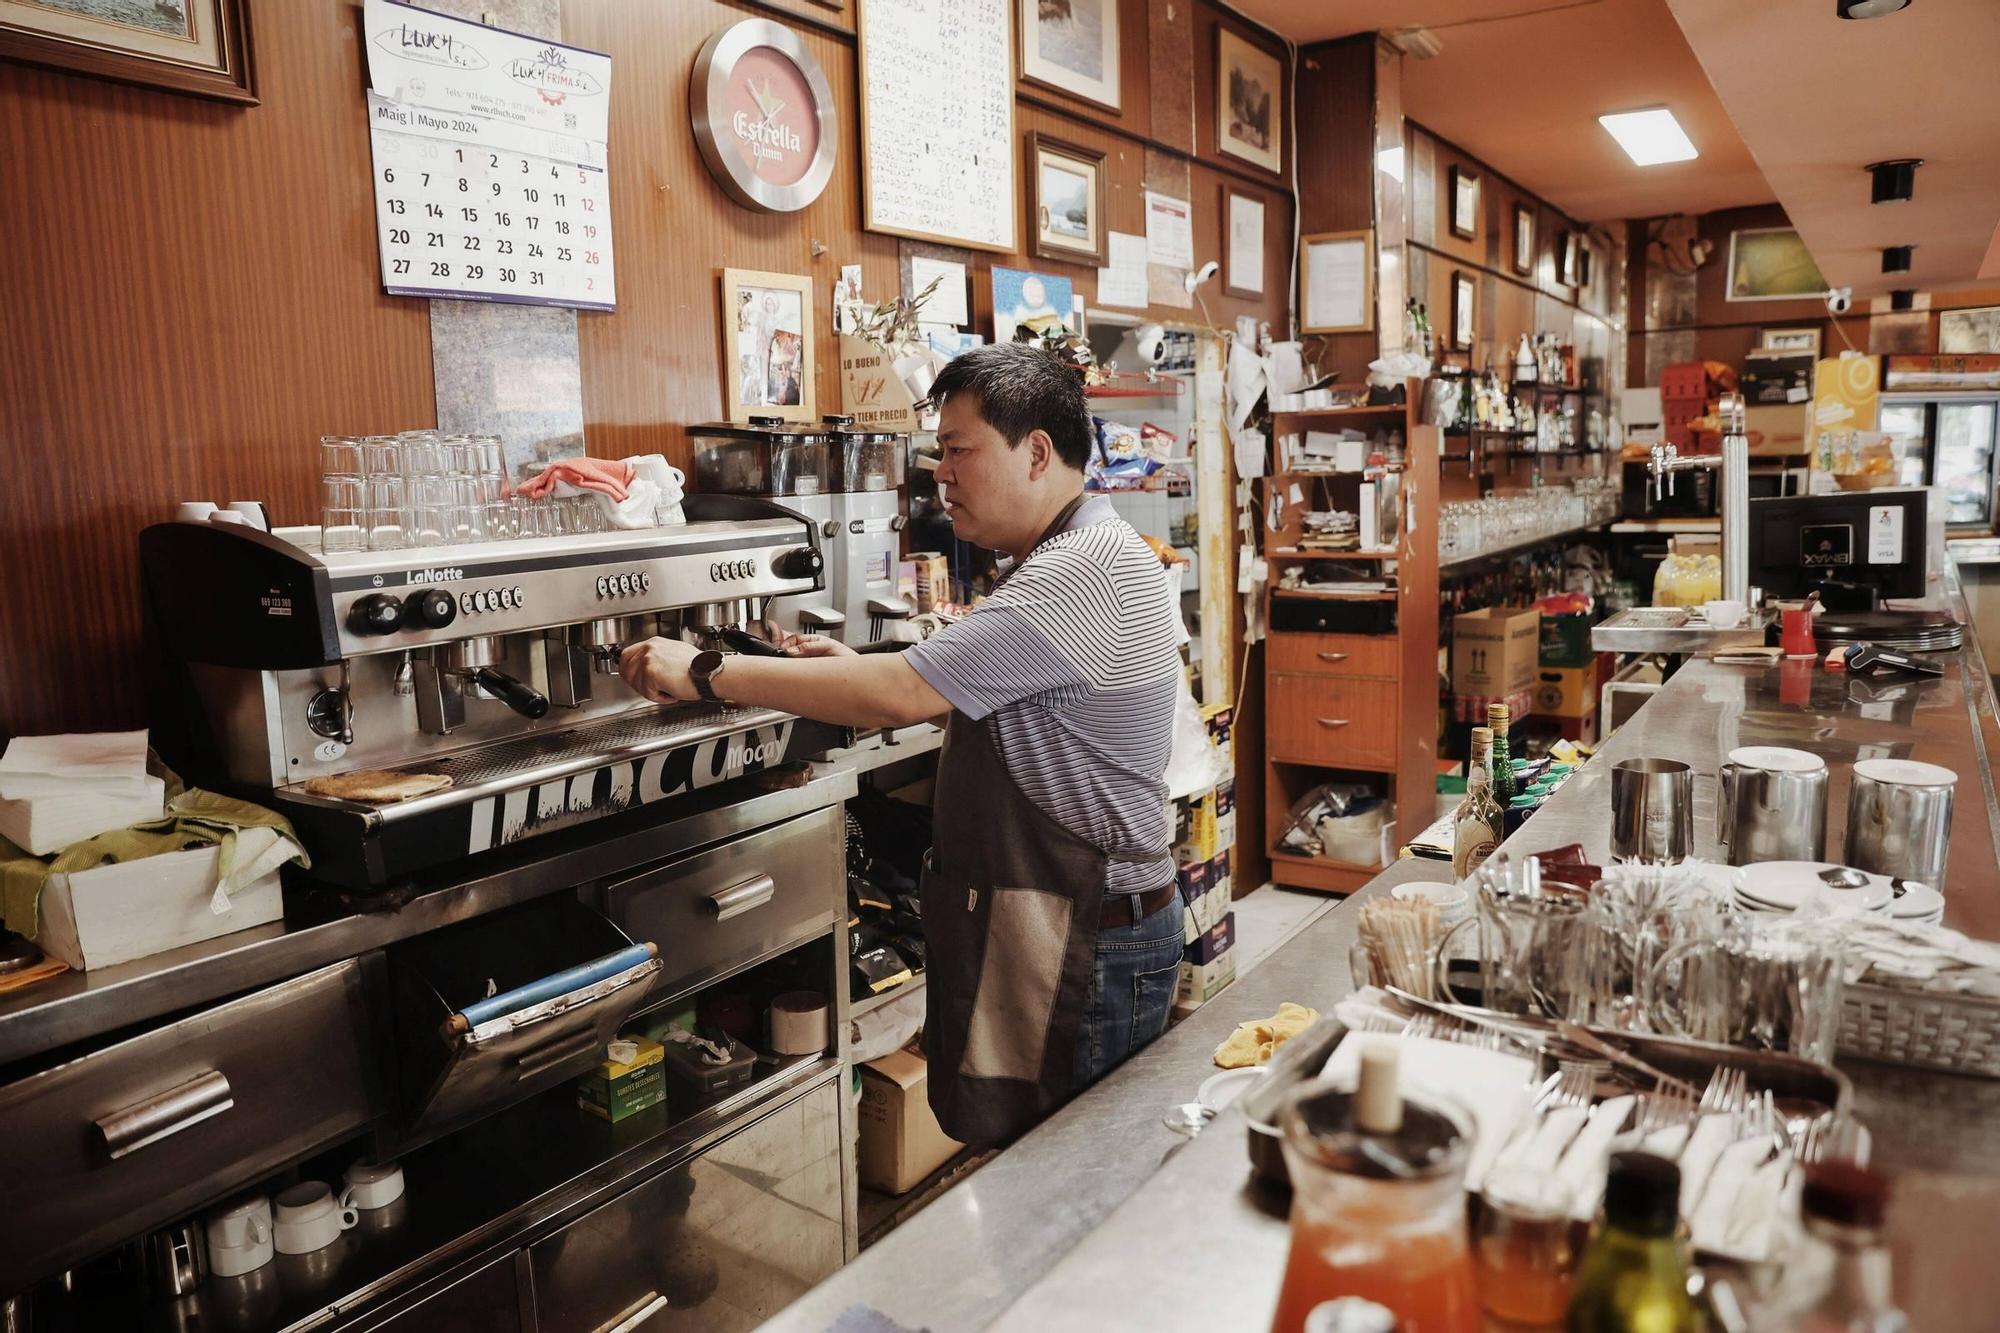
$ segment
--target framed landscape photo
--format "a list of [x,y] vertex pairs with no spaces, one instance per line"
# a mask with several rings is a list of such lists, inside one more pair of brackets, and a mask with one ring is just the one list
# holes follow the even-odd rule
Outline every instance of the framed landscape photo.
[[1449,229],[1454,236],[1470,240],[1476,235],[1480,198],[1480,177],[1455,165],[1449,169]]
[[1031,252],[1039,257],[1100,265],[1107,263],[1104,154],[1031,131],[1028,137],[1028,176],[1032,239]]
[[1282,175],[1282,97],[1283,67],[1280,59],[1219,24],[1216,80],[1217,144],[1221,152]]
[[724,397],[727,419],[742,423],[754,415],[773,416],[792,421],[817,421],[813,373],[815,346],[811,278],[752,270],[724,269],[721,278],[721,330],[724,349]]
[[1524,276],[1530,275],[1533,270],[1535,249],[1535,213],[1527,204],[1517,202],[1513,207],[1513,243],[1512,266],[1515,273]]
[[1828,291],[1825,279],[1795,229],[1789,228],[1766,228],[1732,231],[1728,260],[1726,301],[1733,302],[1811,299],[1821,297]]
[[0,0],[0,58],[164,90],[248,105],[258,104],[251,73],[247,0]]
[[1225,238],[1223,286],[1225,295],[1241,299],[1261,299],[1265,293],[1265,257],[1266,207],[1264,199],[1232,185],[1224,185],[1224,214],[1222,231]]
[[1461,271],[1453,270],[1451,282],[1451,347],[1456,350],[1470,351],[1475,343],[1476,281],[1474,275]]
[[2000,353],[2000,305],[1946,310],[1939,313],[1938,353],[1942,355],[1980,355]]
[[1115,110],[1120,109],[1120,44],[1118,0],[1020,0],[1021,32],[1021,74],[1026,79]]

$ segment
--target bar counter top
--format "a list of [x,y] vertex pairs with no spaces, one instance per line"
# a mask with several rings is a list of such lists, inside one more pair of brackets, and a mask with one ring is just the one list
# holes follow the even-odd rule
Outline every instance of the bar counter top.
[[[1170,1107],[1194,1099],[1217,1046],[1239,1022],[1273,1013],[1284,999],[1326,1010],[1351,988],[1346,961],[1361,903],[1411,879],[1449,880],[1448,864],[1408,858],[1390,867],[1160,1039],[786,1310],[766,1327],[792,1333],[839,1329],[1263,1328],[1274,1306],[1287,1242],[1284,1205],[1251,1184],[1241,1113],[1227,1112],[1187,1144],[1161,1123]],[[1820,752],[1834,770],[1828,825],[1829,852],[1838,857],[1851,761],[1876,755],[1939,763],[1961,774],[1946,887],[1948,924],[2000,939],[2000,822],[1989,764],[1997,733],[1992,688],[1971,636],[1938,680],[1853,679],[1810,662],[1758,668],[1690,661],[1502,849],[1515,856],[1580,841],[1594,862],[1608,857],[1610,766],[1644,754],[1682,759],[1697,769],[1696,855],[1714,857],[1715,769],[1736,745],[1788,745]],[[1898,1254],[1898,1295],[1924,1329],[1977,1328],[2000,1303],[2000,1272],[1955,1238],[1994,1233],[2000,1206],[2000,1082],[1842,1059],[1855,1090],[1855,1110],[1873,1133],[1874,1163],[1898,1174],[1898,1213],[1930,1222],[1923,1247]]]

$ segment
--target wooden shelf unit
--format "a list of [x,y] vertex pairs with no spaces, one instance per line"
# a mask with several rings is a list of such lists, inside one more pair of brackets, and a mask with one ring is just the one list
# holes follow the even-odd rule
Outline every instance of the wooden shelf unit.
[[[1438,528],[1441,433],[1420,421],[1421,383],[1411,382],[1408,408],[1366,408],[1343,414],[1399,423],[1406,441],[1400,515],[1393,552],[1341,552],[1331,558],[1391,562],[1394,592],[1361,595],[1290,593],[1266,583],[1266,617],[1288,601],[1330,607],[1342,602],[1397,602],[1396,628],[1380,634],[1287,630],[1271,627],[1265,646],[1265,839],[1275,883],[1336,894],[1353,892],[1381,872],[1379,868],[1279,851],[1279,836],[1292,804],[1314,786],[1345,774],[1386,780],[1399,830],[1420,830],[1434,818],[1437,726]],[[1261,543],[1267,558],[1292,562],[1315,557],[1295,549],[1297,531],[1262,532]],[[1278,418],[1330,415],[1321,413],[1275,413]]]

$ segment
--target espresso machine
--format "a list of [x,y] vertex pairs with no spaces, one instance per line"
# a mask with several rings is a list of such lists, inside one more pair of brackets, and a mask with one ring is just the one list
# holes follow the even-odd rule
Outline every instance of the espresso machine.
[[760,497],[790,509],[817,525],[827,564],[825,586],[811,593],[774,599],[765,612],[772,631],[822,634],[859,647],[892,636],[895,623],[909,620],[915,609],[898,591],[901,533],[905,524],[899,488],[908,439],[903,435],[855,426],[849,416],[827,416],[818,427],[786,422],[779,418],[753,417],[748,425],[712,424],[691,428],[696,482],[701,492]]
[[841,744],[843,732],[772,710],[694,703],[661,707],[634,693],[616,673],[622,647],[661,634],[704,644],[758,622],[769,599],[818,595],[826,585],[817,528],[770,502],[732,495],[687,496],[685,525],[389,550],[320,552],[317,530],[170,521],[142,531],[140,548],[149,637],[157,655],[154,743],[188,782],[240,793],[290,817],[313,859],[312,877],[355,889],[381,886],[426,867],[668,798]]

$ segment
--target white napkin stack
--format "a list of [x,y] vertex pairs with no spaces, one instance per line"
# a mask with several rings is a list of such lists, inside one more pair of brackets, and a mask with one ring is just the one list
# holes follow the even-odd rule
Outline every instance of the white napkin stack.
[[102,833],[164,816],[164,781],[146,773],[147,731],[128,732],[91,733],[15,738],[0,757],[0,834],[37,857]]

